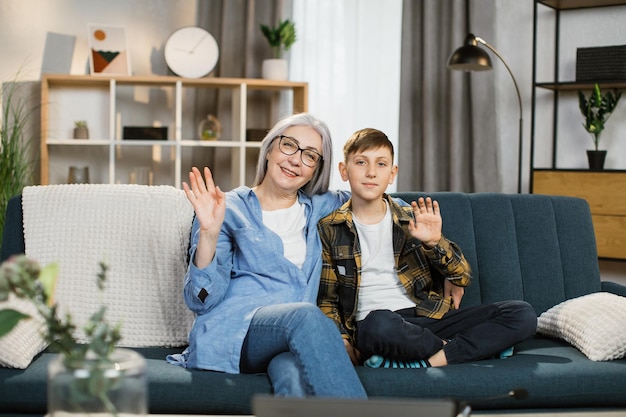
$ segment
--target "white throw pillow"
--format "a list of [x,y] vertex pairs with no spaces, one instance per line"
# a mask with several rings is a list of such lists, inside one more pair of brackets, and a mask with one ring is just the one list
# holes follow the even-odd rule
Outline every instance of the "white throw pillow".
[[8,334],[0,338],[0,366],[23,369],[27,368],[35,356],[48,346],[43,336],[45,334],[46,328],[44,319],[37,313],[36,308],[30,301],[18,298],[10,293],[8,301],[0,303],[0,310],[11,309],[30,315],[30,319],[21,320],[15,328]]
[[[183,285],[187,264],[189,239],[193,218],[193,209],[183,191],[169,186],[87,184],[73,184],[25,187],[23,192],[24,226],[26,255],[45,265],[57,261],[59,269],[55,298],[62,314],[69,313],[77,327],[76,337],[84,343],[88,339],[81,328],[102,303],[107,306],[106,317],[112,323],[121,322],[122,341],[118,345],[127,347],[182,346],[188,344],[188,334],[193,321],[193,314],[185,305],[183,297]],[[109,267],[104,292],[99,292],[95,283],[101,261]]]
[[553,337],[562,339],[571,344],[593,361],[603,361],[623,358],[626,354],[626,298],[606,292],[599,292],[564,301],[542,313],[538,319],[538,333]]

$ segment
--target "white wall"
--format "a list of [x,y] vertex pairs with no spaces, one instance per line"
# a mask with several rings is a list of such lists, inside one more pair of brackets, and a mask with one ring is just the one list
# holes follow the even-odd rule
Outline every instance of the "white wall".
[[[532,28],[533,14],[532,1],[509,1],[493,1],[496,7],[495,15],[497,16],[494,39],[486,39],[500,54],[510,67],[519,87],[522,103],[522,138],[523,142],[522,163],[522,188],[523,192],[528,191],[531,108],[532,76]],[[500,170],[502,177],[503,192],[517,193],[518,166],[519,123],[520,115],[519,104],[513,81],[502,62],[492,55],[493,72],[495,77],[496,87],[497,130],[500,143]]]
[[72,74],[89,74],[88,60],[87,23],[99,23],[125,26],[129,45],[132,70],[137,75],[164,74],[168,71],[162,55],[162,47],[169,34],[179,27],[195,24],[196,0],[109,0],[105,1],[93,0],[0,0],[0,53],[2,57],[2,66],[0,70],[0,81],[13,80],[18,73],[21,81],[39,80],[44,51],[46,33],[51,32],[77,36],[71,70]]

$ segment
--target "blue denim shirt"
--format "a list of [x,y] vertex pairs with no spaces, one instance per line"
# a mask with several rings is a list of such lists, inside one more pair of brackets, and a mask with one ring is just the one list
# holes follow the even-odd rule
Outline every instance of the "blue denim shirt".
[[[213,261],[205,269],[198,269],[191,261],[185,278],[184,287],[184,298],[188,307],[197,315],[189,337],[189,346],[182,355],[171,355],[167,361],[186,367],[238,373],[242,345],[254,313],[262,306],[294,302],[316,302],[322,265],[321,254],[321,244],[317,229],[317,221],[342,205],[350,197],[348,192],[330,192],[310,198],[299,192],[299,201],[306,206],[306,259],[301,270],[283,256],[283,246],[280,237],[263,225],[261,207],[255,193],[249,187],[241,187],[226,193],[226,212]],[[190,259],[194,260],[198,237],[198,222],[194,221],[191,238]]]

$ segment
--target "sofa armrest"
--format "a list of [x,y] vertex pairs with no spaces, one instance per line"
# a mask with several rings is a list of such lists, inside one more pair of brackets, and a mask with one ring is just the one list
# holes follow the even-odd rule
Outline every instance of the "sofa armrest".
[[609,281],[602,281],[601,283],[601,287],[602,291],[609,292],[617,295],[626,297],[626,286],[615,282]]
[[23,229],[22,199],[20,194],[11,198],[8,202],[7,206],[2,239],[2,244],[0,250],[0,262],[4,261],[14,254],[20,254],[25,253],[25,245]]

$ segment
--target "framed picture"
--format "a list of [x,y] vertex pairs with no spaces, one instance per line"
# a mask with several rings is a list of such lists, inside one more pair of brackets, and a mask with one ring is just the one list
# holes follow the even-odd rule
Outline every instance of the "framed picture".
[[127,40],[126,38],[125,27],[111,25],[90,23],[88,26],[88,37],[90,70],[92,75],[102,74],[103,75],[131,75],[131,70],[130,59]]

